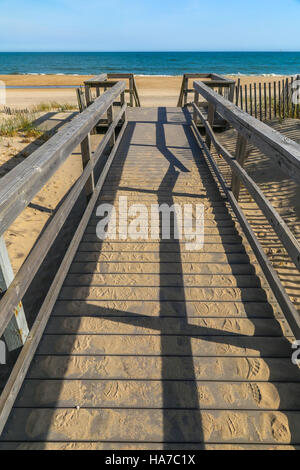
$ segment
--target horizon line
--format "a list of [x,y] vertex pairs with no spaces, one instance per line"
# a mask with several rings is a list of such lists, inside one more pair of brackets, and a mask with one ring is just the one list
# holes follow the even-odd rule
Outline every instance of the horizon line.
[[1,51],[0,49],[0,53],[137,53],[198,53],[290,53],[288,52],[300,53],[300,50],[147,50],[143,51],[125,50],[108,50],[104,51],[98,50],[68,50],[64,51],[58,50],[57,51],[53,50],[29,51],[16,50],[10,51]]

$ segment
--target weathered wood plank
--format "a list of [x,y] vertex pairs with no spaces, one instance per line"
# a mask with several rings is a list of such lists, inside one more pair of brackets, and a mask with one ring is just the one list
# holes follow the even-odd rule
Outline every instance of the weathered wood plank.
[[[212,410],[202,412],[200,417],[199,410],[136,410],[132,409],[120,410],[60,409],[56,410],[42,409],[24,409],[20,408],[13,411],[10,421],[10,425],[3,435],[2,440],[35,441],[79,441],[142,442],[169,442],[198,443],[202,442],[215,443],[232,443],[259,444],[265,442],[275,445],[284,444],[290,444],[291,439],[290,428],[293,428],[293,443],[300,443],[300,432],[298,424],[300,417],[300,412],[258,411],[246,411]],[[263,429],[263,435],[258,434],[257,429]],[[126,423],[122,427],[119,423]]]
[[164,399],[164,388],[168,387],[172,391],[168,398],[168,407],[178,409],[196,409],[200,406],[201,411],[206,410],[258,410],[279,410],[299,411],[299,405],[300,383],[275,384],[254,382],[250,383],[221,382],[170,381],[167,384],[164,380],[152,381],[100,380],[94,381],[86,380],[64,381],[42,380],[26,380],[22,392],[16,403],[17,408],[27,407],[34,408],[42,407],[53,408],[95,408],[113,408],[160,409],[166,406]]
[[266,382],[270,380],[274,382],[291,382],[300,383],[299,372],[295,370],[295,366],[288,359],[276,358],[226,357],[225,356],[193,358],[193,371],[189,366],[190,358],[182,356],[163,357],[151,356],[75,356],[51,355],[41,356],[35,355],[28,375],[28,379],[54,379],[59,380],[63,379],[118,380],[162,380],[162,361],[164,365],[164,372],[163,379],[168,380],[189,380],[251,382]]

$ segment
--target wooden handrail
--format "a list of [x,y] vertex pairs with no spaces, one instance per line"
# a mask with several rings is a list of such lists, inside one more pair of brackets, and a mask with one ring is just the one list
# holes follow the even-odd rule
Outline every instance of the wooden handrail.
[[115,86],[101,96],[81,114],[77,116],[60,131],[23,162],[17,166],[1,179],[0,186],[0,236],[4,233],[18,216],[23,211],[65,160],[97,124],[102,116],[114,102],[115,98],[125,91],[125,82],[118,82]]
[[[130,73],[109,73],[107,74],[102,74],[94,77],[84,82],[85,90],[85,96],[87,105],[91,104],[93,100],[91,94],[91,89],[96,87],[97,95],[98,97],[100,94],[100,89],[103,88],[110,87],[112,82],[107,80],[116,80],[125,79],[129,81],[129,88],[125,90],[129,95],[129,104],[132,108],[135,102],[135,107],[140,107],[141,104],[135,80],[134,74]],[[79,103],[81,102],[79,99]]]
[[[40,150],[47,148],[44,159],[40,157],[43,152],[37,151],[31,156],[43,180],[46,182],[79,143],[86,142],[83,148],[88,151],[89,157],[80,176],[56,213],[49,223],[0,301],[0,338],[14,313],[14,308],[26,292],[44,260],[71,211],[91,176],[96,165],[101,157],[113,140],[115,144],[111,149],[97,182],[93,186],[85,211],[62,262],[16,362],[0,398],[0,435],[3,429],[29,367],[35,351],[38,345],[61,287],[79,244],[91,214],[107,175],[127,125],[126,118],[125,83],[120,82],[100,97],[87,109],[76,118],[74,126],[65,126],[61,133],[51,138]],[[111,114],[111,122],[109,128],[95,151],[91,155],[89,143],[89,134],[101,117],[106,111]],[[27,164],[23,182],[23,192],[32,197],[42,183],[37,184],[35,177],[36,172],[30,173],[30,168]],[[10,216],[11,220],[24,204],[23,198],[21,205],[15,205],[15,192],[7,191],[4,208],[11,206],[15,212]],[[121,108],[116,116],[113,115],[113,102],[119,94],[121,98]],[[115,143],[115,131],[120,121],[124,122]],[[35,189],[29,192],[28,186],[33,177]],[[52,157],[52,166],[48,160]],[[4,177],[1,181],[1,187],[4,180]]]
[[258,148],[265,154],[275,161],[283,172],[300,184],[300,145],[248,114],[212,90],[206,85],[201,82],[197,81],[194,84],[194,89],[200,94],[209,102],[215,106],[215,110],[244,137],[251,143]]
[[188,84],[190,79],[200,78],[204,79],[203,83],[210,87],[214,87],[222,89],[223,88],[229,88],[229,98],[231,102],[234,99],[235,81],[227,78],[227,77],[221,75],[210,73],[212,74],[196,73],[187,73],[183,75],[181,88],[177,107],[182,107],[188,105],[187,100],[188,94],[193,92],[194,89],[189,88]]
[[[266,154],[272,157],[276,154],[276,161],[280,161],[282,169],[297,182],[300,182],[300,145],[284,136],[242,111],[235,105],[218,94],[201,82],[194,82],[195,98],[193,105],[194,112],[192,126],[196,136],[215,172],[223,189],[227,196],[236,215],[244,230],[250,244],[254,251],[272,290],[296,337],[300,336],[300,319],[297,311],[285,290],[245,216],[241,207],[238,203],[239,188],[232,189],[226,184],[223,176],[210,151],[210,145],[213,144],[217,153],[223,157],[232,170],[233,174],[239,183],[242,182],[249,192],[279,238],[296,267],[300,272],[300,244],[292,233],[289,228],[260,189],[248,174],[243,167],[245,160],[246,147],[249,140]],[[222,117],[238,131],[237,152],[235,157],[219,142],[214,132],[211,117],[217,111]],[[207,100],[212,111],[208,120],[197,105],[200,93]],[[202,137],[197,128],[197,117],[200,119],[206,130],[206,142]],[[292,163],[295,174],[290,174]]]

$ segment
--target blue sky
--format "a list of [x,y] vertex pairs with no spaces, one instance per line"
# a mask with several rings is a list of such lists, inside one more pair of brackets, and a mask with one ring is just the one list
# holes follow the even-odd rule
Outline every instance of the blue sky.
[[0,51],[176,51],[183,50],[212,51],[220,50],[239,51],[266,51],[283,50],[300,51],[300,37],[299,33],[300,15],[300,0],[252,0],[248,1],[236,0],[160,0],[35,0],[0,0]]

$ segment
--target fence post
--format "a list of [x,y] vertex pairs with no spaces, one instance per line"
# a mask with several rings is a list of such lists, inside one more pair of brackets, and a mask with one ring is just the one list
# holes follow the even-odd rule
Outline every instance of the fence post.
[[239,77],[238,82],[238,83],[236,87],[236,106],[238,106],[239,102],[240,85],[241,80],[240,79]]
[[[237,143],[235,156],[238,163],[243,167],[246,160],[247,152],[247,146],[248,142],[247,139],[239,134],[237,139]],[[240,189],[240,180],[238,176],[233,172],[232,175],[232,181],[231,185],[232,191],[237,201],[238,201],[239,197]]]
[[[14,314],[6,329],[4,333],[4,337],[8,350],[12,351],[19,348],[23,346],[28,336],[29,332],[24,310],[21,301],[16,309],[15,308]],[[0,237],[0,292],[4,293],[14,279],[14,275],[7,250],[5,242],[3,237]]]
[[229,89],[228,100],[233,103],[234,101],[235,84],[235,83],[234,83],[230,85]]

